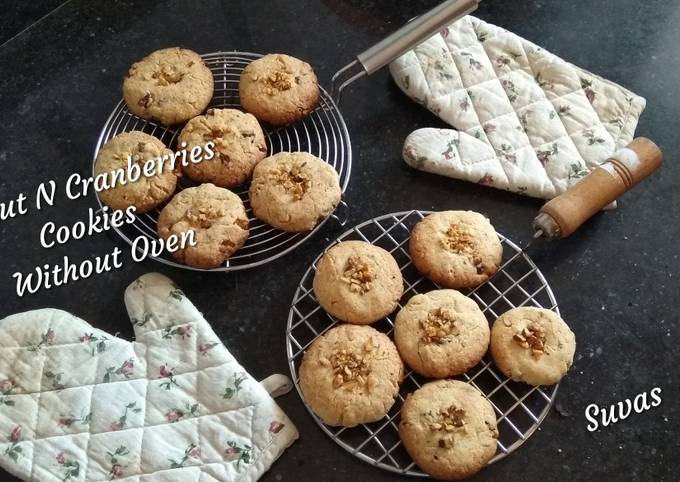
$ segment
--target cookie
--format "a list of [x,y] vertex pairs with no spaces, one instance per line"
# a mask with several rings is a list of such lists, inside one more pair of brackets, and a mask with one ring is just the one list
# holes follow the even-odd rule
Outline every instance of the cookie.
[[491,332],[490,350],[495,364],[510,379],[532,385],[552,385],[559,382],[572,365],[575,348],[575,336],[566,323],[554,311],[533,307],[521,307],[507,311],[494,322]]
[[158,235],[165,240],[172,234],[178,235],[193,229],[196,243],[193,247],[189,245],[172,253],[177,260],[192,267],[207,269],[218,267],[244,245],[249,234],[247,217],[244,205],[239,196],[228,190],[211,184],[203,184],[197,187],[187,188],[178,193],[162,210],[158,220]]
[[268,54],[250,63],[242,72],[240,77],[239,88],[240,101],[243,108],[254,115],[261,121],[277,126],[290,124],[298,121],[310,114],[319,102],[319,88],[317,78],[310,65],[296,58],[282,54]]
[[[168,200],[175,192],[178,175],[178,171],[172,169],[169,162],[163,163],[162,170],[155,175],[147,177],[143,173],[145,163],[153,159],[172,156],[173,152],[169,149],[157,138],[140,131],[132,131],[119,134],[108,141],[97,154],[94,169],[95,176],[123,169],[125,173],[126,183],[119,182],[121,176],[108,175],[109,180],[116,179],[115,185],[111,188],[98,192],[99,197],[102,202],[113,209],[124,210],[131,206],[135,206],[137,214],[147,212]],[[135,164],[139,167],[141,175],[133,182],[127,179],[128,155],[131,159],[131,165]]]
[[123,97],[130,111],[141,118],[156,120],[166,125],[182,123],[203,112],[212,99],[214,84],[212,73],[198,54],[190,50],[176,47],[157,50],[131,66],[123,83]]
[[442,480],[460,480],[471,476],[484,467],[496,452],[498,435],[495,412],[490,402],[474,387],[464,382],[452,380],[440,380],[426,384],[408,396],[402,407],[399,428],[400,437],[406,450],[420,468],[433,477]]
[[300,387],[305,400],[326,425],[350,427],[379,420],[385,416],[395,402],[404,373],[404,368],[396,348],[389,338],[371,327],[342,324],[333,328],[315,340],[305,354],[299,369]]
[[396,316],[394,338],[401,357],[408,366],[421,375],[431,378],[444,378],[461,374],[473,367],[480,361],[488,349],[490,333],[488,321],[475,301],[455,290],[443,289],[413,296]]
[[306,152],[281,152],[263,160],[255,168],[249,194],[254,216],[279,229],[290,232],[310,231],[336,208],[341,198],[341,191],[338,175],[334,168],[322,160]]
[[233,109],[215,109],[207,110],[205,115],[196,116],[188,122],[179,134],[178,143],[186,143],[187,152],[197,146],[201,146],[210,141],[215,142],[214,157],[195,163],[191,162],[183,167],[184,173],[195,182],[209,182],[221,187],[234,187],[246,183],[251,177],[255,166],[266,156],[267,150],[264,134],[256,118],[249,114]]
[[321,306],[330,314],[343,321],[356,324],[370,324],[383,318],[395,310],[403,293],[403,279],[397,263],[390,253],[381,248],[362,241],[345,241],[337,244],[329,249],[318,262],[313,284],[314,293]]
[[499,238],[488,220],[481,214],[470,211],[444,211],[428,215],[412,229],[409,245],[410,254],[416,269],[433,281],[447,288],[468,288],[478,286],[498,271],[502,258],[502,248]]

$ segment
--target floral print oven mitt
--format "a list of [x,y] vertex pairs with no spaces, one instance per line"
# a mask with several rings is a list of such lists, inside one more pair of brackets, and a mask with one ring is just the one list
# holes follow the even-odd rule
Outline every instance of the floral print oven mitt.
[[176,482],[256,481],[298,436],[297,430],[267,392],[283,389],[289,380],[279,375],[258,384],[235,360],[194,305],[165,276],[153,273],[141,277],[126,289],[125,301],[138,340],[132,343],[99,330],[67,312],[54,309],[43,309],[17,314],[0,321],[0,467],[22,479],[42,482],[123,480],[127,482]]
[[551,198],[561,193],[596,166],[632,140],[645,100],[622,87],[579,68],[516,35],[468,15],[396,60],[389,67],[396,84],[411,98],[458,130],[427,128],[415,130],[405,141],[403,155],[405,161],[417,169],[541,198]]

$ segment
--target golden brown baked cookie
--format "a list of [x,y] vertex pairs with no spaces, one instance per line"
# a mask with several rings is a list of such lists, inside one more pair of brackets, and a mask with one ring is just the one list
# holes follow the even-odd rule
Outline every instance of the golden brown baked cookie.
[[194,231],[196,244],[173,252],[173,256],[179,261],[193,267],[207,269],[214,268],[220,265],[242,247],[249,235],[248,220],[244,206],[239,196],[228,190],[211,184],[203,184],[199,186],[185,189],[176,195],[163,209],[158,220],[158,235],[165,240],[172,234],[179,235],[190,230]]
[[338,174],[331,166],[322,160],[306,152],[280,152],[261,161],[255,168],[249,194],[253,212],[257,218],[279,229],[290,232],[310,231],[322,220],[332,213],[340,201],[341,193]]
[[502,246],[496,233],[488,220],[481,214],[471,211],[443,211],[428,215],[412,229],[409,245],[410,254],[415,266],[421,273],[435,282],[447,288],[468,288],[481,284],[498,271],[502,258]]
[[420,468],[435,478],[442,480],[460,480],[471,476],[484,467],[496,452],[498,435],[495,412],[490,402],[474,387],[464,382],[452,380],[440,380],[426,384],[408,396],[402,407],[399,429],[400,437],[406,450]]
[[172,156],[172,152],[157,138],[140,131],[123,132],[109,140],[99,151],[95,161],[94,172],[95,176],[123,169],[127,174],[128,155],[133,163],[139,166],[141,174],[136,181],[123,183],[117,181],[114,187],[99,192],[99,197],[102,202],[113,209],[124,210],[131,206],[135,207],[137,213],[144,213],[158,206],[170,198],[175,191],[179,171],[171,169],[170,162],[164,162],[162,171],[153,176],[147,177],[143,175],[144,165],[148,161],[166,156]]
[[385,416],[394,403],[404,374],[404,368],[395,346],[387,336],[370,327],[343,324],[333,328],[313,342],[310,348],[306,351],[299,369],[301,390],[305,400],[316,414],[328,425],[350,427],[379,420]]
[[249,180],[255,167],[266,155],[267,149],[263,132],[256,118],[250,114],[244,113],[235,109],[219,109],[215,108],[207,111],[205,115],[196,116],[188,122],[182,130],[178,138],[180,144],[184,142],[188,151],[197,146],[202,146],[212,140],[215,144],[215,155],[210,159],[204,159],[200,162],[195,163],[191,162],[182,168],[188,177],[197,182],[209,182],[221,187],[234,187],[243,184]]
[[446,289],[432,291],[412,297],[396,316],[394,338],[400,354],[407,365],[419,374],[431,378],[444,378],[464,373],[480,361],[488,349],[490,333],[488,321],[474,300],[455,290]]
[[268,54],[252,62],[242,71],[239,86],[240,101],[243,108],[254,115],[261,121],[276,125],[288,125],[304,118],[315,108],[319,100],[319,88],[317,78],[310,65],[296,58],[282,54]]
[[188,49],[175,47],[155,51],[130,67],[123,83],[123,95],[129,110],[141,118],[157,120],[166,125],[171,125],[184,122],[201,113],[208,105],[212,98],[214,85],[212,73],[198,54]]
[[558,383],[572,365],[575,348],[575,336],[566,323],[554,311],[533,307],[522,307],[508,310],[495,321],[491,331],[490,350],[495,363],[504,374],[513,380],[533,385],[550,385]]
[[396,308],[403,293],[403,279],[397,263],[390,253],[381,248],[362,241],[345,241],[337,244],[329,249],[318,262],[313,284],[314,293],[321,306],[330,314],[343,321],[356,324],[369,324],[379,320],[390,314]]

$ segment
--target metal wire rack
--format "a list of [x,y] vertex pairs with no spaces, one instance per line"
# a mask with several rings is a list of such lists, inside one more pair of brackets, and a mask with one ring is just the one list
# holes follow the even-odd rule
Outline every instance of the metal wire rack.
[[[534,387],[512,381],[496,370],[488,353],[479,364],[458,378],[471,384],[480,390],[492,404],[497,414],[499,434],[497,455],[488,463],[494,463],[514,451],[533,434],[547,414],[554,401],[558,386]],[[408,372],[402,384],[396,403],[383,420],[350,428],[332,427],[324,424],[305,403],[308,410],[325,433],[346,450],[363,461],[395,473],[423,477],[428,476],[418,469],[401,444],[398,432],[399,412],[406,395],[421,386],[426,380],[413,372]],[[543,275],[530,258],[512,241],[499,234],[504,250],[503,264],[496,275],[478,287],[465,293],[477,302],[490,322],[509,309],[524,305],[548,308],[560,314],[555,298]],[[415,210],[384,215],[365,222],[347,231],[329,246],[348,240],[362,240],[384,248],[393,255],[401,269],[405,284],[405,291],[399,309],[414,295],[440,288],[436,284],[420,275],[413,264],[407,251],[411,228],[430,212]],[[304,275],[294,295],[287,323],[287,352],[289,365],[296,388],[304,402],[299,384],[298,369],[305,351],[314,340],[339,322],[320,307],[313,293],[312,282],[320,255]],[[390,335],[393,329],[394,317],[390,316],[371,326]]]
[[[341,188],[344,193],[350,177],[352,153],[348,131],[344,120],[336,104],[327,91],[320,87],[320,105],[304,120],[286,127],[262,126],[267,140],[268,155],[283,151],[306,151],[324,160],[336,169],[340,177]],[[256,267],[278,258],[289,252],[313,235],[327,220],[322,221],[310,233],[288,233],[278,230],[254,217],[248,198],[248,185],[236,191],[244,202],[250,223],[250,235],[245,245],[222,265],[208,271],[230,271]],[[240,108],[238,85],[241,71],[261,54],[234,51],[212,53],[201,55],[214,76],[214,93],[210,107]],[[169,127],[137,117],[128,110],[125,102],[121,100],[106,121],[96,146],[93,162],[101,147],[115,135],[132,130],[140,130],[158,138],[171,149],[175,148],[176,138],[182,126]],[[141,235],[153,240],[158,240],[156,227],[160,208],[137,216],[135,222],[116,229],[117,233],[132,246],[135,238]],[[165,264],[188,269],[198,270],[176,262],[168,252],[153,258]],[[196,184],[186,178],[182,178],[178,186],[179,190]]]

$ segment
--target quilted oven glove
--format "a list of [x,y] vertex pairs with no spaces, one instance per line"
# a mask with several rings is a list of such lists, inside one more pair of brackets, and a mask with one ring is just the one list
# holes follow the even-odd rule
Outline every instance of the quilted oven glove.
[[[0,321],[0,466],[21,479],[40,481],[104,481],[108,480],[181,482],[256,481],[298,436],[297,429],[272,399],[267,390],[243,369],[220,341],[199,311],[169,279],[153,272],[138,279],[126,289],[125,301],[138,341],[131,343],[109,334],[62,310],[44,309],[17,314]],[[283,385],[270,377],[266,383],[271,391]]]
[[646,100],[615,84],[568,63],[558,57],[512,33],[468,15],[393,62],[390,71],[397,85],[410,97],[458,130],[427,128],[416,130],[405,141],[403,155],[405,161],[417,169],[541,198],[552,199],[632,140],[639,117]]

